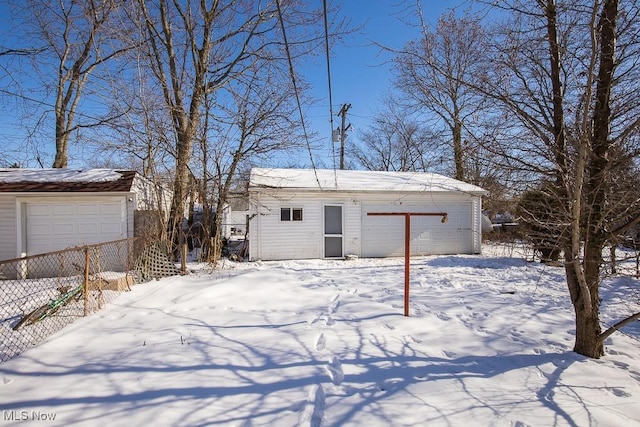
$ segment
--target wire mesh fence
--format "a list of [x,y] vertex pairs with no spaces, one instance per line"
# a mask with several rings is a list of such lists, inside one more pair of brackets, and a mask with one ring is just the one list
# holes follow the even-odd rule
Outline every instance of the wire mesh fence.
[[45,254],[4,261],[0,261],[0,362],[7,361],[61,329],[76,319],[97,311],[124,291],[129,290],[136,280],[136,273],[133,267],[134,239],[124,239],[95,245],[83,246]]

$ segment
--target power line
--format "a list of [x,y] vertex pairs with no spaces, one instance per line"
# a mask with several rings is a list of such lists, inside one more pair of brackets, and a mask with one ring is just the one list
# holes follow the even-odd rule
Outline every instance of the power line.
[[[56,107],[55,105],[45,101],[36,99],[25,95],[9,91],[5,89],[0,89],[0,93],[4,93],[4,94],[18,98],[41,105],[52,109],[54,112]],[[97,121],[101,121],[105,118],[100,118],[81,112],[75,112],[74,115]],[[106,107],[106,105],[101,104],[94,101],[91,101],[99,105]]]
[[322,189],[322,186],[319,180],[316,169],[305,123],[296,79],[291,56],[282,13],[281,8],[280,0],[276,0],[277,9],[281,28],[283,34],[283,38],[288,61],[289,68],[299,113],[302,127],[309,154],[311,165],[313,169],[316,180],[320,189]]
[[334,130],[333,119],[332,86],[331,81],[330,56],[329,42],[328,33],[328,22],[327,5],[327,1],[323,0],[324,23],[325,31],[325,49],[327,68],[328,87],[329,99],[330,120],[331,134],[331,142],[332,152],[334,152],[333,158],[334,164],[334,171],[336,167],[335,160],[335,154],[333,144],[333,134]]

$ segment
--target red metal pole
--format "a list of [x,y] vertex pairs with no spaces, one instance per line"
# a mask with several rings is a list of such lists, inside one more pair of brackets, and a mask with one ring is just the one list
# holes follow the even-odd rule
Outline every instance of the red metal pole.
[[405,216],[405,240],[404,244],[405,264],[404,291],[404,316],[409,317],[409,299],[410,287],[409,283],[410,269],[410,245],[411,223],[410,219],[411,215],[426,216],[442,216],[442,223],[446,222],[448,215],[446,212],[368,212],[368,216]]
[[404,250],[405,254],[405,266],[404,289],[404,316],[407,317],[409,316],[409,296],[410,288],[409,284],[410,270],[410,245],[411,223],[410,218],[411,216],[408,212],[405,216],[405,246]]

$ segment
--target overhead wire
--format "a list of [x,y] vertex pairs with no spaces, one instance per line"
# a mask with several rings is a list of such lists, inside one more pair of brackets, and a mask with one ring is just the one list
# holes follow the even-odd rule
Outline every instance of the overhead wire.
[[[53,110],[57,107],[52,103],[31,97],[4,89],[0,89],[0,93],[7,95],[37,104],[50,108]],[[100,122],[104,120],[95,116],[82,112],[75,112],[75,115]],[[96,102],[96,105],[105,105]]]
[[322,190],[322,186],[320,182],[315,164],[307,130],[306,127],[303,113],[296,79],[288,41],[282,13],[280,0],[276,0],[279,21],[283,35],[285,49],[288,61],[290,76],[292,80],[296,101],[300,117],[301,124],[309,155],[311,164],[318,187]]
[[328,24],[327,1],[323,0],[323,8],[325,36],[325,49],[327,69],[328,88],[329,102],[330,122],[331,132],[331,141],[334,175],[337,187],[336,157],[335,148],[333,141],[334,124],[333,119],[334,113],[333,113],[332,90],[331,76],[330,59],[330,53],[328,31]]

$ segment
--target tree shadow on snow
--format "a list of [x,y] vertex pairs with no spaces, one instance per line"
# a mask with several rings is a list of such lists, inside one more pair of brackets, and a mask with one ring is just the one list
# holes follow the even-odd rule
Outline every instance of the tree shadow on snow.
[[[106,406],[100,418],[112,416],[126,417],[129,411],[153,409],[160,423],[164,407],[184,403],[189,413],[181,420],[190,425],[248,422],[279,419],[279,414],[304,412],[306,406],[312,408],[307,423],[318,426],[329,401],[354,400],[347,411],[333,414],[332,426],[357,421],[363,413],[370,413],[392,425],[394,420],[383,405],[395,396],[414,393],[413,386],[428,382],[434,388],[453,380],[471,403],[460,404],[459,413],[471,408],[492,406],[484,400],[487,394],[469,385],[468,381],[494,378],[514,371],[531,369],[543,376],[544,386],[531,385],[529,391],[537,401],[554,413],[559,424],[577,425],[570,414],[554,400],[554,392],[561,385],[560,376],[569,366],[582,358],[572,353],[487,355],[474,355],[437,357],[427,354],[424,348],[405,344],[399,351],[386,340],[397,339],[392,334],[371,336],[356,325],[357,338],[350,341],[359,344],[340,359],[317,356],[323,349],[302,339],[298,329],[306,322],[271,322],[268,313],[261,313],[250,323],[231,325],[210,325],[184,315],[173,314],[180,323],[194,332],[179,351],[189,351],[189,359],[182,358],[179,364],[157,363],[153,360],[141,360],[140,348],[108,354],[93,363],[74,366],[72,354],[67,366],[53,366],[43,361],[41,372],[19,372],[0,367],[0,373],[9,376],[41,377],[44,386],[57,377],[95,375],[113,383],[110,387],[98,388],[109,393],[8,400],[0,404],[3,411],[20,411],[43,408],[60,409],[68,406],[85,407]],[[159,375],[170,379],[182,374],[196,375],[203,380],[199,385],[173,385],[171,380],[161,387],[145,388],[143,381],[133,386],[118,381]],[[282,339],[271,343],[257,342],[242,334],[255,328],[256,332],[268,328],[276,331]],[[440,415],[423,422],[451,422],[447,419],[456,415],[455,408],[442,409],[433,404],[432,411]],[[313,390],[306,400],[291,401],[283,397],[292,392],[296,397],[306,390]],[[151,351],[156,344],[171,354],[169,345],[178,346],[178,341],[170,343],[147,343]],[[90,421],[93,411],[87,411],[86,415],[79,409],[75,422]],[[355,324],[380,320],[381,316],[349,320]],[[233,360],[222,360],[215,357],[220,354],[237,354]],[[211,405],[225,399],[224,409],[213,410]],[[420,413],[408,405],[416,405],[415,399],[407,399],[407,411]],[[156,349],[151,355],[161,354]],[[274,399],[282,393],[283,399]]]
[[[8,377],[24,377],[29,384],[40,384],[44,390],[61,378],[79,386],[96,381],[100,385],[59,395],[52,392],[13,395],[3,394],[0,410],[11,411],[50,408],[72,413],[76,423],[92,420],[109,423],[109,416],[127,418],[129,413],[144,411],[162,426],[168,424],[163,411],[185,411],[179,424],[195,426],[226,423],[267,424],[282,420],[282,414],[300,414],[300,424],[316,426],[329,417],[332,425],[357,424],[369,414],[391,426],[397,424],[394,414],[405,413],[420,424],[453,424],[462,413],[472,421],[474,410],[494,411],[497,419],[509,413],[500,404],[549,409],[556,424],[576,426],[576,417],[590,416],[590,410],[575,390],[561,380],[566,369],[583,358],[569,351],[531,355],[538,338],[520,339],[509,348],[523,349],[523,354],[503,353],[506,338],[498,324],[480,339],[485,347],[474,347],[480,354],[452,354],[427,342],[411,342],[407,330],[384,330],[385,322],[400,317],[401,291],[403,260],[399,258],[357,265],[343,261],[289,265],[281,269],[295,272],[302,288],[319,288],[343,297],[342,301],[321,299],[316,307],[309,305],[309,314],[271,312],[271,307],[255,307],[255,311],[229,314],[225,307],[216,308],[230,323],[210,324],[190,313],[145,308],[145,321],[137,316],[123,331],[121,322],[96,332],[104,337],[122,333],[137,340],[120,339],[121,348],[70,348],[63,358],[28,352],[22,356],[28,369],[20,369],[21,363],[0,365],[0,374]],[[491,269],[530,266],[525,260],[514,258],[484,258],[472,256],[436,256],[411,258],[412,267],[455,268]],[[523,302],[496,292],[488,292],[482,301],[488,314],[496,308]],[[359,304],[362,298],[374,300],[364,306],[381,314],[354,318],[340,317],[340,312],[349,304]],[[550,309],[565,310],[554,299],[538,298],[528,316],[548,313]],[[427,312],[432,293],[418,284],[412,291],[412,300]],[[456,392],[450,407],[440,407],[441,400],[419,394],[427,388],[434,393]],[[154,315],[171,317],[173,329],[154,330],[148,320]],[[473,322],[475,318],[464,319],[454,310],[463,304],[453,297],[438,309],[458,315],[454,320]],[[491,290],[499,290],[503,283],[512,285],[507,278],[493,277]],[[341,326],[351,336],[340,342],[340,334],[328,332]],[[563,405],[568,401],[583,408],[577,412]],[[562,274],[561,269],[547,269],[544,274]],[[478,325],[465,325],[474,334]],[[414,405],[425,405],[429,411],[419,410]],[[335,342],[324,342],[331,333]],[[270,340],[261,339],[259,334],[268,334]],[[362,313],[358,307],[346,313]],[[389,269],[397,271],[397,276],[387,274]],[[530,374],[531,381],[520,379]],[[330,270],[325,277],[320,270]]]

